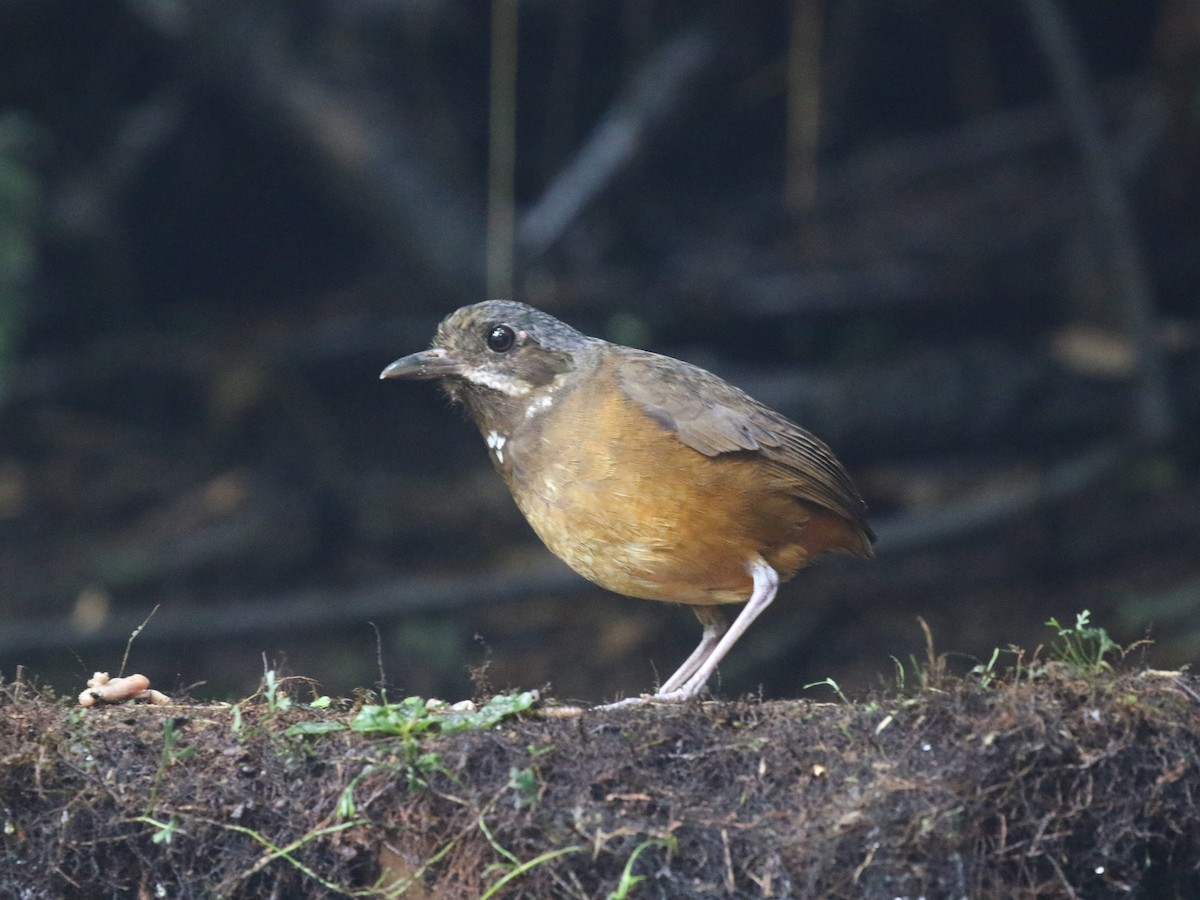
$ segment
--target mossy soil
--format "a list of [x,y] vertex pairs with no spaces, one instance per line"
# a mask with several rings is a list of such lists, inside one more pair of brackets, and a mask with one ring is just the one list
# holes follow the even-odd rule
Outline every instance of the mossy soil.
[[1029,676],[992,683],[944,677],[912,694],[851,703],[728,701],[574,712],[539,707],[482,731],[379,736],[344,730],[298,736],[297,723],[347,724],[354,706],[315,711],[298,701],[284,709],[260,697],[239,705],[117,706],[84,710],[16,682],[0,688],[0,895],[7,897],[314,897],[344,895],[424,897],[1013,897],[1200,896],[1200,679],[1174,673],[1083,674],[1052,664]]

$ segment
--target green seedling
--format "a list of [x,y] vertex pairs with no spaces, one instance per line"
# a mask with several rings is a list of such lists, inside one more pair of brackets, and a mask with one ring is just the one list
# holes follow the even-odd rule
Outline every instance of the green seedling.
[[1050,646],[1057,659],[1081,671],[1092,674],[1112,670],[1112,666],[1106,658],[1111,653],[1120,653],[1121,649],[1110,637],[1104,628],[1091,625],[1089,610],[1078,613],[1074,627],[1061,625],[1055,617],[1050,618],[1046,624],[1058,631],[1057,639]]
[[545,852],[527,861],[522,861],[514,854],[502,846],[494,837],[481,813],[477,821],[478,826],[494,851],[505,859],[505,863],[496,863],[495,867],[506,871],[481,897],[480,900],[489,900],[500,892],[503,887],[513,880],[526,874],[538,866],[561,856],[579,852],[585,849],[580,844]]
[[509,785],[514,793],[514,805],[518,810],[533,806],[539,798],[540,788],[538,778],[532,767],[523,767],[511,766]]
[[831,688],[842,702],[847,705],[851,705],[851,702],[834,679],[827,678],[822,680],[804,685],[804,689],[807,690],[820,686],[826,686]]
[[646,876],[633,874],[633,869],[639,856],[648,849],[658,847],[674,851],[675,847],[675,841],[673,837],[668,839],[656,838],[644,841],[634,848],[623,869],[617,887],[608,894],[607,900],[628,900],[630,891],[639,883],[645,880]]
[[[194,755],[195,749],[191,747],[177,747],[179,737],[176,727],[176,721],[174,717],[169,717],[164,720],[163,727],[163,747],[160,753],[159,763],[151,789],[146,808],[146,815],[153,811],[157,797],[166,769],[173,764],[187,759]],[[169,843],[169,837],[165,839]]]
[[287,710],[291,704],[291,700],[281,688],[282,684],[278,679],[274,670],[267,668],[264,673],[264,681],[265,695],[269,712],[273,714]]
[[154,827],[155,831],[151,838],[152,842],[156,844],[170,844],[174,835],[179,829],[179,821],[174,816],[165,822],[144,815],[135,818],[134,821],[146,823]]

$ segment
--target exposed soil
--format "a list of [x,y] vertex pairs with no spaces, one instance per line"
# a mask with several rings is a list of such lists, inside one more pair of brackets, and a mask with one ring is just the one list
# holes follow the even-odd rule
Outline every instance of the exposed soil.
[[489,729],[407,741],[348,732],[287,737],[287,726],[308,721],[345,722],[353,711],[271,710],[262,698],[241,705],[239,721],[228,706],[109,707],[85,710],[45,697],[26,685],[8,683],[0,700],[0,805],[3,816],[0,894],[16,897],[243,897],[328,896],[410,886],[408,897],[458,897],[605,897],[625,886],[630,897],[1022,897],[1197,896],[1200,891],[1200,815],[1194,794],[1200,771],[1200,678],[1149,671],[1088,676],[1058,663],[1028,669],[991,685],[925,674],[926,685],[913,696],[884,696],[863,704],[739,701],[601,711],[560,718],[536,711]]

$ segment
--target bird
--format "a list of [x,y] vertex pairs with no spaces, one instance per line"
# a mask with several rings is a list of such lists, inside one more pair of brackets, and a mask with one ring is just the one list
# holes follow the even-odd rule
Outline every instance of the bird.
[[[494,466],[526,519],[548,549],[584,578],[617,595],[689,605],[703,627],[699,646],[656,691],[609,705],[682,701],[699,696],[730,649],[776,597],[779,585],[827,550],[871,558],[874,538],[860,494],[832,450],[809,431],[709,371],[685,361],[588,336],[543,311],[513,300],[489,300],[459,308],[439,323],[430,348],[396,359],[381,372],[381,379],[436,380],[480,430]],[[731,623],[720,607],[745,603]]]

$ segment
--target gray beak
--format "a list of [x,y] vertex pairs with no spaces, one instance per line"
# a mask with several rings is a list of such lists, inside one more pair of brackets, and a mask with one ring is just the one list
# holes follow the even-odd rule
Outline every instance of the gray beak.
[[386,367],[380,375],[380,379],[396,378],[403,379],[426,380],[462,374],[463,368],[461,361],[451,355],[445,348],[435,347],[430,349],[411,354],[395,361]]

